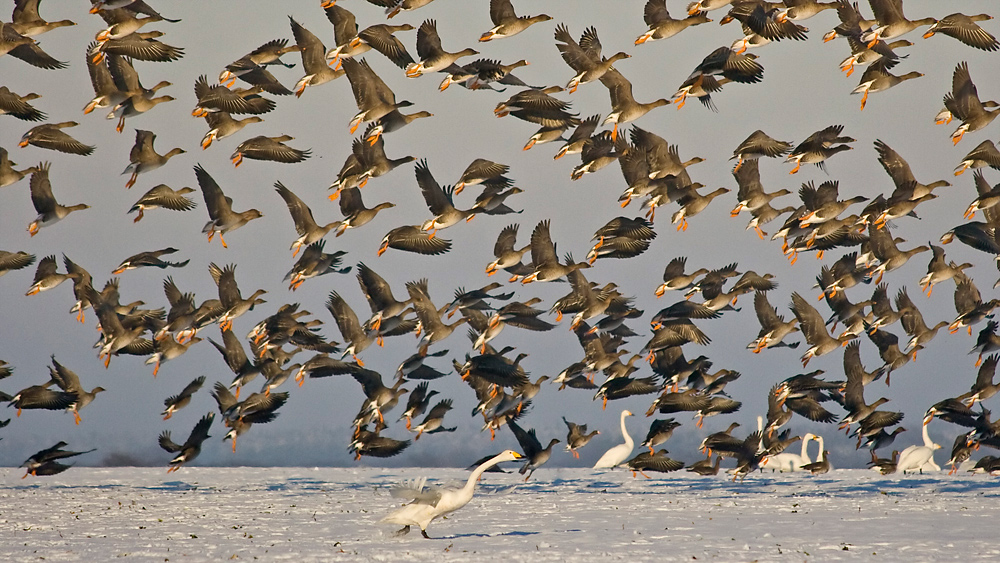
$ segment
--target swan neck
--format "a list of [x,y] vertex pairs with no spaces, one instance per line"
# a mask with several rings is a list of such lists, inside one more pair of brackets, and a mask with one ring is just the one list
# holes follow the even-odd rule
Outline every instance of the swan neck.
[[480,465],[474,470],[472,472],[467,482],[463,488],[463,492],[471,495],[474,490],[476,484],[483,473],[487,470],[501,462],[501,456],[494,457]]
[[626,423],[625,425],[626,414],[623,412],[620,419],[621,428],[624,440],[630,449],[634,446],[634,442],[630,436],[627,430]]
[[928,425],[922,425],[922,433],[923,443],[925,447],[932,448],[934,444],[929,436],[928,429]]
[[808,449],[808,445],[812,438],[813,437],[809,437],[802,440],[802,445],[801,450],[800,457],[803,461],[804,465],[805,464],[811,463],[811,458],[809,458]]

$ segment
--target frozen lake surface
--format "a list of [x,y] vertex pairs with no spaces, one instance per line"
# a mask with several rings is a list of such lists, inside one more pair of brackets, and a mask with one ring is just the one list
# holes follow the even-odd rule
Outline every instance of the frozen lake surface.
[[464,480],[469,473],[458,469],[300,468],[187,468],[167,476],[162,468],[76,468],[55,477],[21,479],[24,470],[0,468],[0,561],[108,561],[119,558],[152,561],[292,560],[303,561],[606,561],[610,560],[765,561],[870,560],[1000,560],[995,521],[1000,485],[995,478],[982,475],[942,475],[882,476],[866,470],[836,470],[824,476],[759,473],[733,484],[727,476],[699,477],[683,472],[633,479],[628,471],[596,472],[584,469],[540,469],[527,484],[516,474],[485,474],[471,503],[447,519],[432,522],[427,541],[415,531],[404,537],[394,537],[395,526],[377,522],[401,502],[389,496],[390,485],[422,475],[437,480]]

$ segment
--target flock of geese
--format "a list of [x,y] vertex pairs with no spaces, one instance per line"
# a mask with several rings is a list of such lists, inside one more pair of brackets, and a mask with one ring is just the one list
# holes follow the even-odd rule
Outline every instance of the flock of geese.
[[[768,405],[755,430],[739,435],[737,422],[704,438],[693,472],[716,475],[725,459],[735,480],[758,470],[827,472],[832,460],[815,423],[837,423],[882,473],[939,470],[927,426],[935,418],[959,428],[947,464],[955,469],[1000,472],[1000,459],[969,460],[982,445],[1000,449],[1000,425],[985,405],[1000,389],[994,378],[1000,347],[993,311],[1000,301],[983,297],[972,277],[974,263],[950,260],[943,245],[957,240],[979,266],[1000,258],[1000,187],[987,178],[1000,164],[1000,151],[983,136],[1000,110],[975,83],[993,72],[971,50],[994,53],[1000,44],[981,24],[991,16],[955,14],[908,20],[901,0],[870,0],[871,16],[851,1],[699,1],[686,6],[653,0],[618,9],[619,21],[577,29],[507,0],[477,1],[493,25],[464,50],[454,22],[421,16],[451,2],[423,0],[327,0],[289,9],[286,37],[260,36],[251,25],[210,46],[233,56],[223,70],[199,66],[190,97],[166,79],[147,89],[165,63],[189,62],[208,46],[169,44],[176,30],[198,16],[161,13],[142,0],[93,0],[88,21],[52,21],[64,4],[16,0],[11,23],[0,23],[0,200],[4,222],[28,225],[23,238],[3,237],[0,274],[22,270],[2,280],[4,316],[32,315],[40,300],[59,301],[81,322],[98,319],[97,363],[66,356],[59,348],[30,350],[36,364],[17,368],[31,384],[2,394],[20,417],[25,410],[70,411],[80,425],[83,409],[133,414],[104,368],[149,363],[164,404],[163,419],[183,416],[209,380],[217,410],[193,417],[194,427],[163,430],[158,439],[173,471],[197,458],[220,418],[232,449],[254,424],[270,425],[308,389],[323,392],[321,378],[355,379],[361,391],[324,398],[330,411],[358,411],[343,442],[358,457],[390,457],[468,436],[462,415],[449,412],[476,399],[472,414],[493,440],[510,431],[520,449],[481,459],[464,489],[427,490],[421,480],[393,493],[412,501],[385,521],[421,528],[470,501],[477,477],[503,461],[521,460],[526,480],[562,446],[575,457],[598,434],[590,414],[574,407],[585,394],[601,409],[625,403],[652,418],[638,453],[629,430],[630,409],[619,411],[623,443],[608,450],[593,467],[668,472],[686,467],[662,447],[678,429],[741,411],[742,403],[725,391],[745,371],[732,359],[760,353],[774,359],[770,372],[786,372],[789,357],[799,355],[802,371],[776,381],[749,372],[752,393]],[[954,132],[930,139],[955,177],[922,184],[903,155],[880,138],[860,139],[816,98],[779,108],[736,108],[741,89],[786,88],[765,78],[769,52],[821,41],[805,19],[846,54],[840,69],[849,76],[864,67],[857,89],[863,111],[871,96],[925,75],[895,68],[950,64],[951,82],[919,86],[944,99],[912,116],[882,106],[876,119],[951,122]],[[498,156],[509,134],[445,129],[409,87],[412,78],[464,102],[443,109],[494,115],[493,128],[524,130],[524,152],[552,142],[554,158],[580,158],[562,185],[531,188],[527,171],[490,154],[466,160],[463,135],[484,135]],[[162,247],[125,257],[104,283],[86,268],[127,247],[128,232],[100,238],[92,234],[116,212],[84,189],[68,194],[70,160],[104,158],[105,147],[135,136],[126,167],[115,197],[135,224],[154,214]],[[894,451],[904,413],[880,408],[888,399],[868,385],[880,380],[908,386],[918,353],[946,341],[977,354],[977,372],[955,365],[954,397],[928,402],[919,443]],[[699,45],[702,61],[663,98],[637,101],[629,77],[661,64],[652,41],[679,42],[713,20],[723,25],[724,45]],[[683,160],[684,135],[653,127],[655,115],[694,98],[714,113],[753,111],[761,128],[746,136],[706,125],[715,153]],[[816,291],[800,286],[777,298],[783,275],[763,272],[766,260],[687,229],[733,221],[721,209],[731,203],[730,217],[748,214],[762,253],[780,253],[792,264],[814,254]],[[358,109],[336,151],[298,143],[268,114],[289,116],[299,100],[324,96],[326,104],[350,105],[347,84]],[[157,115],[189,120],[205,120],[202,140],[167,150],[147,124]],[[533,86],[514,75],[530,63],[488,58],[499,41],[527,56],[561,58],[565,65]],[[959,40],[974,62],[927,60],[905,54],[918,34]],[[826,163],[871,159],[866,143],[888,175],[843,189]],[[85,101],[82,84],[64,83],[57,95],[30,89],[36,73],[61,73],[85,63],[95,96]],[[26,460],[27,475],[53,475],[69,469],[66,459],[94,451],[70,451],[62,440]],[[556,236],[567,222],[599,225],[581,262],[557,250]],[[65,26],[93,27],[95,38],[67,63],[47,51]],[[965,221],[943,233],[930,231],[913,217],[941,214],[934,199],[966,201]],[[906,282],[928,294],[953,292],[955,316],[927,323]],[[107,112],[106,138],[75,137],[75,108],[59,107],[59,98],[79,99],[84,114]],[[205,260],[170,233],[195,215],[218,260]],[[328,189],[306,184],[295,171],[347,152]],[[765,133],[786,110],[816,131],[799,142],[782,141]],[[761,330],[749,338],[721,319],[739,318],[738,297],[749,294]],[[431,143],[444,142],[458,181],[445,186],[434,177],[443,162],[425,157]],[[601,37],[644,26],[629,52],[602,53]],[[218,294],[198,301],[182,275],[206,268]],[[611,104],[589,118],[574,110],[575,99],[605,88]],[[731,166],[730,186],[713,189],[698,181],[701,167]],[[438,294],[485,265],[482,288],[457,288],[447,304]],[[140,287],[128,270],[161,268],[163,287]],[[637,262],[664,268],[661,285],[636,283]],[[783,158],[790,174],[820,172],[798,187],[771,173]],[[725,335],[725,369],[698,350]],[[702,237],[687,257],[677,255],[663,239]],[[558,282],[570,292],[556,299],[529,294],[543,282]],[[91,256],[60,255],[60,241],[88,241]],[[810,362],[825,355],[843,356],[843,369],[809,370]],[[266,254],[256,239],[290,244],[291,257]],[[895,271],[926,257],[926,275],[917,281]],[[534,422],[543,415],[562,417],[566,437]],[[21,424],[43,426],[51,415],[30,415],[3,431],[9,435]],[[352,308],[356,280],[371,311],[360,315]],[[408,354],[393,373],[383,368],[390,349]],[[531,378],[536,356],[562,370]],[[575,181],[599,177],[600,191],[577,192]],[[240,266],[225,254],[257,245]],[[378,243],[358,252],[356,228]],[[213,158],[225,143],[235,145],[227,164]],[[530,190],[549,190],[525,214]],[[882,364],[865,366],[862,349],[877,353]],[[0,361],[0,381],[14,374],[14,366]],[[813,431],[797,436],[791,427],[805,420]],[[76,183],[113,184],[82,173]],[[194,362],[188,350],[218,350]],[[555,340],[561,327],[580,345]],[[287,290],[268,286],[284,271]],[[415,206],[410,169],[424,203]],[[653,313],[653,296],[672,303]],[[312,21],[320,13],[333,25],[324,29]],[[38,216],[21,218],[28,199]],[[445,264],[453,248],[471,250]],[[14,319],[5,318],[5,330],[22,330]],[[241,56],[244,42],[261,45]],[[146,191],[137,201],[125,188]]]

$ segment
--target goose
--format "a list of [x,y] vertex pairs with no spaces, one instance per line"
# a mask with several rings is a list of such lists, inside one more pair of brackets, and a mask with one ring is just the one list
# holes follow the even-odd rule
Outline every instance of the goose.
[[827,9],[837,9],[839,4],[837,1],[824,2],[813,0],[788,0],[783,3],[786,7],[779,10],[775,16],[777,21],[782,22],[787,19],[798,21],[810,18]]
[[594,27],[590,27],[585,30],[579,43],[574,40],[564,23],[556,27],[555,36],[558,48],[564,61],[577,73],[565,87],[572,95],[580,85],[598,80],[611,69],[613,63],[631,57],[627,53],[619,52],[609,58],[602,58],[601,53],[601,44]]
[[343,353],[342,358],[350,355],[363,368],[365,364],[356,356],[376,341],[374,336],[376,329],[367,330],[361,326],[357,316],[343,298],[335,290],[330,293],[326,306],[333,316],[344,340],[349,343]]
[[[406,419],[406,428],[410,431],[412,424],[412,419],[422,415],[429,405],[430,399],[439,392],[435,390],[429,390],[429,382],[423,381],[410,393],[407,402],[406,409],[396,421],[400,421]],[[416,355],[416,356],[422,360],[422,356]]]
[[278,180],[274,185],[276,191],[286,204],[300,238],[294,241],[290,248],[293,252],[294,258],[300,249],[323,239],[330,230],[340,226],[341,221],[335,221],[322,226],[317,224],[310,209],[306,203]]
[[480,54],[475,50],[470,48],[454,53],[444,51],[441,42],[437,29],[435,20],[425,20],[420,26],[417,31],[416,51],[420,58],[419,62],[408,64],[405,70],[407,77],[414,78],[418,77],[425,73],[443,70],[460,58]]
[[947,262],[945,259],[945,252],[943,248],[928,242],[928,245],[932,251],[932,257],[927,266],[927,274],[919,280],[919,284],[923,292],[930,296],[933,286],[938,283],[964,275],[964,270],[972,266],[971,262],[959,265],[954,262]]
[[930,438],[928,432],[928,419],[922,426],[922,433],[923,445],[912,445],[903,450],[900,454],[896,468],[896,473],[903,473],[916,471],[922,473],[924,468],[935,471],[940,471],[940,467],[933,460],[934,451],[941,448],[942,446],[933,442]]
[[426,160],[421,160],[415,168],[416,179],[424,200],[427,206],[434,217],[424,222],[421,227],[421,231],[430,231],[429,238],[433,238],[437,230],[446,228],[472,219],[478,211],[477,209],[460,210],[454,207],[452,199],[455,189],[451,186],[443,187],[436,181],[428,167]]
[[325,243],[323,239],[307,246],[302,255],[284,277],[283,281],[290,281],[289,290],[296,291],[307,279],[331,273],[339,273],[344,274],[350,272],[351,266],[341,267],[343,257],[347,251],[338,251],[331,253],[324,253]]
[[654,447],[665,442],[671,437],[674,429],[682,425],[671,418],[667,419],[660,419],[656,420],[652,423],[644,441],[640,445],[649,448],[650,454],[654,454]]
[[785,336],[800,330],[797,326],[798,318],[786,322],[783,316],[779,315],[776,308],[771,306],[764,291],[756,291],[754,298],[754,309],[761,328],[756,339],[747,345],[747,349],[752,349],[755,354],[767,348],[781,347],[798,348],[799,342],[789,344],[782,342]]
[[184,56],[184,49],[167,44],[158,40],[165,33],[158,31],[134,33],[118,39],[111,39],[105,42],[97,43],[92,42],[88,48],[88,61],[99,65],[110,54],[127,57],[138,60],[161,62],[170,62],[178,60]]
[[958,397],[971,407],[977,402],[984,401],[989,398],[1000,392],[1000,384],[995,384],[993,381],[1000,356],[994,354],[986,358],[980,365],[976,380],[968,393]]
[[15,6],[11,16],[13,29],[22,35],[29,37],[33,37],[60,27],[72,26],[77,24],[70,20],[64,20],[48,22],[40,17],[38,10],[39,0],[20,0],[15,2]]
[[793,292],[791,308],[799,322],[799,326],[807,343],[811,346],[800,359],[805,368],[811,359],[831,352],[842,346],[846,346],[853,336],[849,334],[843,334],[836,338],[832,337],[827,331],[824,320],[820,313],[801,296],[797,292]]
[[46,69],[63,69],[68,64],[57,60],[41,49],[35,40],[19,33],[15,29],[15,24],[11,24],[0,22],[0,55],[10,54],[10,56],[20,59],[36,67]]
[[184,267],[189,263],[189,259],[178,263],[163,260],[159,257],[166,255],[175,253],[179,250],[175,248],[169,247],[161,250],[141,252],[127,258],[120,263],[118,267],[113,270],[112,274],[117,275],[129,270],[144,267],[157,267],[163,269],[170,267]]
[[[280,57],[286,53],[298,50],[298,45],[288,46],[288,39],[275,39],[267,42],[236,61],[231,66],[238,65],[243,61],[247,61],[261,67],[272,65],[280,65],[291,69],[295,64],[287,64],[280,60]],[[219,74],[219,83],[225,83],[239,76],[243,72],[247,72],[249,67],[238,67],[230,70],[229,66]],[[227,85],[231,86],[232,82]]]
[[542,22],[552,20],[551,16],[544,14],[529,17],[523,16],[517,16],[510,0],[490,0],[490,18],[495,26],[480,36],[479,42],[487,42],[493,39],[509,37],[522,32],[532,25]]
[[209,243],[217,232],[224,248],[229,248],[222,235],[228,232],[240,228],[252,220],[263,217],[262,213],[254,208],[241,212],[234,212],[231,206],[232,200],[225,195],[218,184],[201,165],[196,165],[194,169],[199,186],[202,191],[210,220],[201,231],[208,234]]
[[587,424],[577,424],[569,421],[563,416],[563,422],[567,425],[568,431],[565,449],[573,455],[573,457],[579,459],[579,454],[578,450],[588,444],[595,436],[601,433],[596,430],[587,433]]
[[722,8],[732,3],[732,0],[697,0],[689,4],[687,8],[687,13],[692,16],[700,11],[710,11]]
[[26,473],[21,479],[25,478],[29,475],[38,476],[44,476],[57,474],[66,470],[71,466],[59,463],[54,460],[64,459],[96,451],[96,449],[78,452],[62,450],[68,443],[61,441],[53,446],[39,451],[31,455],[21,466],[26,468]]
[[377,256],[381,256],[384,252],[390,248],[426,255],[439,255],[449,252],[452,245],[451,241],[436,236],[432,237],[418,225],[405,225],[393,229],[384,236],[377,252]]
[[42,97],[35,93],[30,93],[23,96],[17,94],[11,91],[5,86],[0,86],[0,115],[10,115],[19,119],[27,121],[41,121],[47,118],[47,115],[33,107],[27,102]]
[[216,402],[224,424],[229,430],[222,440],[232,440],[232,451],[236,453],[236,443],[239,436],[245,434],[256,423],[265,423],[273,421],[277,415],[276,411],[287,402],[288,393],[254,393],[242,401],[238,401],[223,383],[217,382],[213,388],[212,395]]
[[431,117],[435,115],[427,111],[420,111],[410,114],[402,114],[398,109],[394,109],[380,118],[375,122],[374,126],[369,128],[366,139],[369,143],[374,144],[382,135],[399,130],[417,119]]
[[814,475],[828,473],[832,468],[829,458],[829,451],[825,450],[822,450],[816,462],[810,463],[802,466],[802,470],[811,472]]
[[745,208],[752,214],[778,197],[791,194],[791,190],[781,189],[766,194],[760,180],[758,161],[759,156],[752,156],[752,153],[741,153],[733,158],[741,158],[740,162],[734,170],[733,175],[739,185],[737,195],[738,203],[730,213],[730,217],[735,217]]
[[135,142],[130,152],[130,163],[122,174],[131,173],[131,177],[126,184],[126,188],[131,188],[135,183],[139,174],[148,172],[164,166],[171,157],[187,152],[180,148],[175,148],[162,155],[157,154],[153,146],[156,136],[153,132],[137,129]]
[[257,289],[249,298],[243,299],[235,278],[235,264],[228,265],[224,268],[220,268],[214,263],[210,263],[209,272],[218,287],[219,299],[222,305],[223,313],[217,320],[220,328],[224,331],[232,328],[233,320],[251,310],[257,305],[267,302],[259,297],[267,292],[262,289]]
[[360,459],[362,455],[383,458],[392,457],[402,452],[412,444],[411,440],[397,440],[392,438],[380,436],[378,431],[373,432],[362,426],[357,432],[354,441],[349,445],[349,451],[355,452],[355,460]]
[[118,123],[115,130],[120,134],[124,129],[124,125],[127,118],[136,117],[151,110],[159,104],[175,100],[174,97],[167,95],[157,97],[153,97],[151,93],[142,92],[144,93],[133,94],[124,101],[113,107],[111,112],[108,114],[107,119],[118,119]]
[[604,121],[605,125],[614,123],[614,127],[611,133],[612,141],[616,141],[619,126],[636,120],[656,108],[670,104],[670,100],[662,98],[646,103],[640,103],[635,100],[632,93],[632,84],[621,73],[614,69],[610,69],[599,79],[608,88],[612,106],[611,111]]
[[237,133],[249,124],[262,122],[264,119],[257,115],[252,115],[242,119],[233,119],[230,113],[226,111],[207,112],[204,117],[210,129],[202,139],[201,144],[203,150],[207,149],[214,141],[219,140]]
[[152,209],[161,208],[178,211],[186,211],[196,207],[196,203],[183,195],[195,192],[193,188],[185,187],[175,190],[164,184],[159,184],[148,191],[129,209],[128,213],[139,212],[133,222],[139,222],[144,216],[144,211]]
[[737,159],[737,164],[733,171],[734,175],[739,171],[745,160],[756,160],[763,156],[774,158],[783,156],[792,150],[792,144],[788,142],[779,141],[769,136],[761,130],[756,130],[741,143],[734,151],[733,157],[729,160]]
[[654,41],[671,37],[692,26],[712,22],[703,11],[697,11],[683,19],[676,19],[671,17],[666,7],[666,0],[648,0],[645,5],[643,18],[649,29],[635,40],[634,44],[639,45],[649,41]]
[[176,395],[169,396],[164,402],[165,409],[162,414],[165,420],[170,419],[174,413],[189,404],[193,395],[202,387],[206,380],[206,376],[199,376],[193,380],[183,388],[181,392]]
[[841,61],[840,67],[847,77],[852,75],[856,67],[871,64],[883,65],[885,71],[897,64],[901,57],[894,52],[895,49],[912,46],[912,42],[905,40],[900,40],[889,43],[878,41],[872,49],[855,36],[849,36],[848,41],[853,55]]
[[367,61],[359,62],[353,59],[344,59],[343,66],[351,85],[359,112],[352,119],[350,123],[350,132],[353,134],[361,123],[367,121],[375,121],[395,110],[413,105],[408,101],[396,101],[395,95],[380,77],[372,70]]
[[683,290],[692,286],[694,282],[698,277],[708,273],[710,270],[706,268],[701,268],[688,274],[684,273],[687,257],[678,257],[671,260],[666,267],[663,274],[663,283],[655,289],[655,294],[657,298],[661,297],[666,291],[673,290]]
[[533,271],[521,280],[521,284],[527,284],[535,281],[544,282],[549,282],[557,280],[577,270],[589,268],[590,264],[583,262],[577,263],[559,264],[554,244],[551,239],[549,227],[551,222],[546,218],[537,224],[531,235],[531,254]]
[[6,149],[0,148],[0,188],[15,184],[25,177],[38,171],[39,167],[29,167],[19,171],[13,168],[16,164],[10,161]]
[[976,22],[992,20],[993,16],[986,14],[981,14],[970,16],[960,13],[953,13],[937,21],[924,33],[923,38],[929,38],[939,32],[955,38],[967,45],[986,51],[995,51],[1000,48],[1000,44],[995,37],[981,28]]
[[290,25],[302,60],[302,64],[305,74],[297,83],[294,88],[296,97],[301,97],[307,87],[320,85],[331,81],[345,74],[343,69],[336,70],[327,65],[325,58],[326,48],[318,38],[290,16],[289,17]]
[[713,464],[711,460],[711,455],[705,459],[690,465],[687,469],[687,471],[695,473],[702,476],[717,475],[721,464],[722,456],[717,456]]
[[[581,153],[585,144],[594,134],[601,121],[601,114],[596,114],[581,121],[576,127],[568,139],[563,139],[564,143],[553,158],[555,160],[559,159],[568,154],[577,154]],[[557,91],[561,91],[562,87],[558,87]],[[559,131],[561,140],[561,128]]]
[[515,436],[524,453],[525,463],[519,471],[521,475],[527,474],[524,480],[528,481],[535,470],[549,460],[551,456],[552,450],[555,444],[560,443],[559,439],[551,439],[548,445],[543,448],[537,437],[534,429],[530,429],[526,431],[517,424],[514,420],[509,420],[508,424]]
[[982,102],[979,97],[976,86],[972,81],[967,62],[961,62],[956,67],[953,74],[952,91],[944,96],[944,102],[948,116],[947,121],[950,121],[952,116],[962,121],[961,125],[952,133],[951,138],[954,145],[958,144],[966,133],[977,131],[986,127],[1000,114],[1000,108],[990,112],[986,107],[996,107],[995,102]]
[[89,209],[90,205],[80,204],[66,206],[59,204],[52,193],[52,188],[49,178],[50,163],[46,162],[38,165],[36,172],[32,173],[29,183],[32,205],[39,214],[29,225],[27,229],[31,236],[35,236],[44,227],[52,225],[60,221],[74,211]]
[[372,312],[372,317],[365,324],[378,331],[382,321],[403,313],[410,304],[412,299],[400,301],[393,296],[389,283],[373,270],[362,262],[358,264],[356,276]]
[[855,94],[863,94],[861,102],[861,110],[865,109],[869,93],[885,91],[907,80],[922,77],[923,73],[912,71],[899,76],[889,73],[884,58],[882,60],[871,65],[866,69],[861,78],[860,84],[850,93]]
[[[80,275],[69,272],[65,274],[58,273],[58,264],[55,255],[51,255],[44,258],[38,263],[33,281],[33,283],[25,295],[30,296],[56,287],[69,279],[76,279]],[[26,267],[30,263],[20,267]]]
[[30,144],[38,147],[76,155],[87,156],[93,153],[96,147],[83,144],[68,134],[62,131],[62,129],[78,126],[78,122],[72,121],[56,123],[47,123],[32,128],[24,134],[19,142],[19,147],[25,147]]
[[450,432],[454,432],[456,427],[447,428],[443,426],[444,417],[447,412],[452,409],[452,399],[445,399],[438,402],[428,413],[420,424],[414,426],[409,430],[417,432],[417,435],[413,441],[419,440],[420,436],[425,433]]
[[71,408],[76,400],[76,394],[48,389],[52,382],[41,385],[33,385],[19,391],[11,398],[8,394],[3,398],[9,401],[8,407],[13,406],[17,408],[16,416],[20,417],[22,409],[29,409],[64,410]]
[[455,193],[458,194],[467,186],[477,185],[490,182],[492,180],[501,178],[509,172],[509,166],[481,158],[477,158],[466,167],[459,180],[455,185]]
[[928,17],[915,20],[908,20],[903,14],[903,0],[869,0],[877,24],[861,35],[860,40],[873,44],[877,41],[895,38],[910,32],[921,26],[938,23],[934,18]]
[[727,188],[721,187],[705,195],[698,194],[695,190],[691,190],[688,194],[681,197],[677,201],[681,208],[671,216],[671,222],[678,225],[676,231],[686,231],[688,227],[688,217],[692,217],[703,211],[711,202],[715,198],[731,191]]
[[54,353],[52,356],[52,365],[49,369],[49,375],[59,388],[68,393],[76,397],[72,404],[65,409],[73,413],[74,422],[80,425],[80,409],[92,403],[99,393],[106,390],[102,387],[95,387],[89,391],[85,391],[80,384],[80,377],[70,369],[56,361]]
[[662,449],[654,453],[647,452],[643,451],[631,459],[627,460],[625,464],[632,472],[634,478],[636,473],[642,474],[645,478],[650,479],[650,477],[643,471],[648,470],[665,473],[679,470],[684,467],[684,463],[668,457],[668,450]]
[[841,136],[843,125],[834,125],[814,133],[793,149],[786,158],[786,162],[795,162],[796,166],[788,174],[796,174],[803,163],[812,163],[825,171],[825,160],[842,151],[853,149],[847,143],[855,142],[853,138],[846,136]]
[[[13,252],[0,250],[0,276],[4,275],[10,271],[23,269],[33,264],[36,260],[36,256],[22,251]],[[0,372],[3,372],[3,364],[0,364]],[[52,259],[54,262],[54,255]]]
[[302,150],[293,148],[286,145],[286,141],[295,140],[291,135],[282,135],[273,137],[263,136],[253,137],[239,144],[230,158],[235,166],[239,167],[244,158],[259,160],[264,160],[290,164],[300,163],[311,156],[311,149]]
[[406,535],[412,526],[419,526],[424,538],[430,539],[426,530],[433,520],[446,516],[460,509],[470,502],[474,494],[476,484],[484,472],[502,462],[523,459],[522,455],[512,450],[506,450],[498,455],[486,461],[474,469],[463,487],[459,488],[449,488],[445,487],[425,489],[425,479],[420,479],[392,489],[393,498],[409,498],[410,502],[381,519],[380,522],[403,525],[396,535]]
[[424,332],[419,348],[421,354],[426,355],[430,345],[443,340],[452,334],[457,327],[464,323],[468,322],[468,317],[463,317],[458,319],[453,323],[449,325],[441,321],[440,314],[437,308],[430,299],[426,279],[415,282],[407,282],[406,286],[412,304]]
[[634,442],[628,433],[625,423],[626,416],[634,416],[629,410],[623,410],[620,416],[620,422],[624,443],[613,447],[606,451],[592,468],[597,469],[602,469],[615,467],[626,461],[632,453],[634,446]]
[[[385,6],[386,17],[390,19],[396,16],[402,11],[412,11],[430,4],[434,0],[385,0],[379,4]],[[323,7],[327,5],[337,0],[324,0]]]
[[405,68],[407,64],[414,62],[400,40],[393,35],[395,32],[415,30],[411,24],[396,25],[376,24],[359,31],[354,14],[344,8],[333,4],[325,8],[327,18],[334,27],[334,35],[336,46],[326,53],[325,57],[335,68],[339,68],[343,58],[357,57],[373,49],[382,53],[400,68]]
[[168,452],[177,454],[169,463],[168,474],[177,471],[180,467],[196,458],[200,454],[202,443],[210,437],[208,433],[214,420],[215,412],[210,412],[201,418],[192,430],[184,444],[177,444],[171,440],[171,431],[163,431],[160,435],[158,441],[161,448]]

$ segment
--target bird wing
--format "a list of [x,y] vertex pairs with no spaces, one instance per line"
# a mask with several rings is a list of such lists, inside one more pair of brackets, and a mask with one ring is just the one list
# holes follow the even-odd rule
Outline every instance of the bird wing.
[[274,185],[277,192],[285,202],[295,225],[297,233],[302,236],[317,228],[311,209],[296,195],[278,180]]

